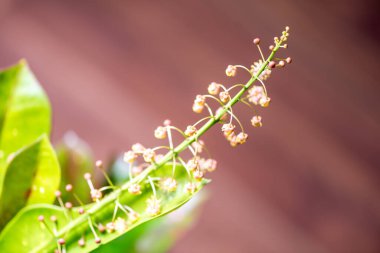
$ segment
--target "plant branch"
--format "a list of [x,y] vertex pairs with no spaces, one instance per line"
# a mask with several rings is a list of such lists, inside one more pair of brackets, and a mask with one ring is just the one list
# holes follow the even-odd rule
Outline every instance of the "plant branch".
[[[241,98],[242,96],[252,85],[259,77],[262,72],[266,70],[269,63],[274,57],[275,54],[281,46],[284,40],[279,40],[276,44],[268,58],[265,60],[257,74],[252,76],[249,80],[231,100],[226,104],[223,107],[217,114],[212,117],[192,136],[186,139],[172,150],[169,151],[160,161],[149,166],[140,174],[122,185],[121,187],[116,189],[112,192],[104,197],[101,201],[95,203],[83,214],[74,219],[69,223],[58,231],[56,236],[57,238],[66,237],[67,242],[73,239],[77,235],[74,233],[70,233],[70,231],[83,226],[92,216],[96,216],[96,214],[109,205],[114,204],[120,197],[131,185],[141,181],[149,175],[153,171],[161,167],[168,162],[169,162],[193,143],[197,140],[213,126],[221,120],[222,116],[228,112]],[[52,250],[56,247],[56,239],[54,237],[39,249],[43,251]]]

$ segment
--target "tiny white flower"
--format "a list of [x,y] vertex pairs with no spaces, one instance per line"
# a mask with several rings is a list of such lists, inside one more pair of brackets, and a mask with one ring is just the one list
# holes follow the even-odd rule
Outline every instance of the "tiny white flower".
[[227,73],[225,74],[229,77],[232,77],[236,75],[237,68],[235,67],[237,66],[229,65],[228,65],[225,72]]
[[165,139],[167,135],[167,128],[165,127],[159,126],[155,129],[154,134],[154,136],[158,139]]
[[208,89],[209,94],[213,95],[217,95],[219,92],[220,88],[220,84],[216,83],[217,82],[213,82],[209,84]]
[[[257,75],[262,67],[264,63],[262,60],[260,60],[258,61],[253,63],[253,65],[251,67],[251,71],[253,75]],[[272,70],[267,69],[263,71],[262,72],[259,76],[260,79],[262,80],[266,80],[270,77],[271,71]]]

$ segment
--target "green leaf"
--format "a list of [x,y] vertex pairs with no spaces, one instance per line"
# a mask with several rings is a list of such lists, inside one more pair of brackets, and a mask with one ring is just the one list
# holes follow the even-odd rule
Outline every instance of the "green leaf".
[[31,71],[28,66],[25,60],[21,60],[18,64],[0,72],[0,185],[4,174],[4,168],[9,155],[34,141],[43,134],[49,134],[51,125],[51,113],[49,101],[46,95]]
[[61,185],[62,199],[65,201],[76,202],[76,200],[72,194],[68,194],[64,189],[66,184],[72,183],[75,194],[86,204],[90,199],[90,194],[88,194],[88,186],[87,182],[83,179],[83,175],[88,172],[91,173],[93,172],[93,166],[92,152],[89,146],[82,140],[73,132],[69,132],[64,135],[62,142],[56,147],[57,158],[60,164],[61,170]]
[[63,211],[58,207],[52,205],[40,204],[28,206],[21,210],[7,225],[0,235],[0,251],[4,253],[25,252],[33,252],[32,249],[38,246],[39,243],[45,241],[50,240],[52,236],[48,228],[38,221],[38,217],[42,214],[45,218],[45,221],[48,226],[52,228],[54,227],[54,223],[50,219],[51,216],[56,216],[58,220],[62,220],[66,219]]
[[[129,222],[126,230],[122,233],[115,232],[111,233],[105,232],[103,233],[97,232],[103,244],[110,242],[137,227],[149,221],[154,220],[161,216],[173,211],[181,206],[191,199],[209,180],[204,179],[198,183],[198,187],[194,193],[188,193],[185,189],[185,183],[190,182],[184,166],[177,166],[175,178],[178,184],[176,191],[168,193],[157,188],[157,198],[161,200],[161,211],[159,215],[153,216],[149,215],[146,211],[147,204],[147,199],[152,197],[152,190],[147,182],[141,182],[142,190],[142,194],[136,196],[131,194],[127,191],[122,191],[119,197],[120,203],[128,206],[138,213],[140,218],[133,223]],[[95,225],[102,224],[104,225],[112,221],[115,206],[113,201],[110,204],[95,212],[96,204],[91,205],[85,214],[73,218],[73,220],[68,222],[66,218],[62,218],[62,215],[57,213],[61,218],[58,222],[59,226],[58,234],[62,234],[66,242],[65,246],[68,253],[83,252],[88,252],[100,246],[94,242],[94,236],[91,231],[88,224],[87,215],[91,213],[91,218]],[[45,215],[46,208],[41,208],[37,211],[30,212],[23,212],[9,223],[0,236],[0,249],[2,253],[13,253],[15,248],[14,243],[18,244],[20,242],[12,240],[13,236],[20,230],[26,230],[31,231],[28,236],[22,238],[25,246],[18,248],[17,253],[42,252],[52,252],[57,248],[56,238],[53,237],[41,239],[40,235],[33,236],[39,233],[37,229],[41,226],[37,220],[38,215]],[[164,178],[172,176],[172,165],[168,164],[150,173],[150,177],[156,177]],[[86,242],[85,247],[80,247],[77,242],[83,235]],[[123,212],[119,210],[116,216],[127,219],[127,215]],[[25,215],[34,217],[26,218]],[[75,211],[71,212],[75,217]],[[58,208],[56,212],[61,212]],[[73,222],[76,226],[71,226]],[[52,209],[48,209],[50,213]],[[70,227],[73,229],[67,230]]]
[[145,223],[137,227],[129,232],[110,242],[92,251],[94,253],[124,252],[133,253],[162,253],[167,252],[174,244],[193,224],[199,214],[199,208],[205,199],[206,197],[203,191],[197,194],[189,201],[180,208],[166,215]]
[[45,134],[35,142],[16,153],[6,169],[4,180],[3,190],[0,196],[0,228],[3,228],[6,223],[22,208],[26,205],[38,203],[53,203],[55,198],[54,192],[58,189],[60,180],[60,168],[54,150]]

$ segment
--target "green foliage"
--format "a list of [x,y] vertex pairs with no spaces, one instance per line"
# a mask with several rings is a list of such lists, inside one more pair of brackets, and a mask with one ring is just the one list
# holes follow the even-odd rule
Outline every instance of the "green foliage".
[[0,72],[0,183],[4,174],[4,170],[8,157],[11,153],[15,152],[26,145],[30,144],[43,134],[49,134],[51,122],[51,112],[49,102],[45,94],[24,60],[22,60],[16,65]]
[[[68,209],[51,205],[55,199],[55,192],[59,186],[62,166],[62,178],[61,191],[66,183],[71,183],[80,199],[84,200],[90,196],[88,186],[82,177],[83,173],[92,171],[92,163],[91,152],[85,143],[72,134],[65,137],[62,143],[58,144],[56,156],[47,136],[50,131],[50,107],[47,97],[28,67],[25,61],[0,72],[0,232],[0,252],[53,252],[57,247],[57,237],[64,237],[66,241],[66,249],[72,252],[86,252],[96,249],[99,245],[94,242],[93,234],[89,228],[88,219],[91,219],[93,224],[105,224],[118,218],[124,218],[128,224],[128,228],[123,231],[99,234],[103,244],[110,242],[119,237],[123,237],[136,242],[148,237],[150,231],[168,223],[165,219],[159,217],[178,208],[190,199],[196,191],[200,190],[207,180],[200,181],[195,192],[190,193],[184,189],[189,176],[183,166],[177,164],[175,178],[178,184],[177,191],[169,192],[157,191],[157,197],[160,202],[160,212],[155,215],[151,215],[146,212],[146,201],[153,196],[151,186],[143,176],[139,182],[142,193],[137,196],[131,194],[127,191],[118,187],[107,198],[112,201],[103,201],[84,206],[85,214],[79,215],[78,208]],[[172,176],[172,165],[166,164],[159,169],[151,172],[150,176],[157,178],[166,178]],[[171,244],[173,240],[161,233],[160,243],[152,244],[152,248],[161,249]],[[123,206],[125,205],[137,215],[138,219],[131,220]],[[77,240],[83,237],[87,243],[84,248],[78,246]],[[76,201],[72,196],[63,191],[64,200]],[[109,249],[115,250],[120,241],[113,246],[108,244]],[[45,217],[44,222],[39,222],[38,219],[41,215]],[[51,215],[56,218],[57,222],[50,221]],[[118,208],[115,213],[116,204],[124,205]],[[156,220],[148,226],[150,220]],[[144,224],[140,229],[134,229]]]
[[20,209],[26,205],[41,203],[53,203],[55,197],[54,193],[58,188],[60,180],[60,170],[58,162],[54,152],[46,136],[43,136],[34,143],[17,152],[7,167],[4,179],[3,190],[0,197],[0,228],[2,228]]
[[162,253],[167,252],[173,245],[184,233],[187,230],[192,226],[199,214],[199,207],[206,198],[204,191],[200,192],[180,208],[166,215],[145,223],[119,237],[110,243],[101,246],[93,251],[95,253],[101,253],[118,252],[123,248],[123,252],[136,253]]
[[[72,219],[78,218],[77,212],[73,211],[67,213],[67,218],[64,210],[53,206],[39,206],[34,207],[28,207],[22,211],[9,223],[0,236],[0,248],[3,253],[14,252],[14,246],[21,231],[29,231],[29,235],[22,238],[23,242],[23,247],[18,249],[18,253],[41,252],[48,252],[53,251],[56,246],[56,239],[51,234],[49,237],[47,229],[43,230],[44,235],[40,235],[41,225],[38,221],[38,216],[43,215],[47,217],[54,215],[58,217],[58,235],[61,231],[65,231],[65,226],[69,224]],[[127,192],[123,192],[120,196],[119,201],[122,205],[126,205],[139,214],[139,219],[134,222],[127,217],[129,216],[120,209],[116,212],[116,217],[128,220],[128,227],[123,231],[116,231],[111,233],[105,232],[99,235],[103,243],[109,242],[119,237],[146,222],[159,217],[176,209],[191,199],[193,195],[185,190],[185,185],[188,181],[188,174],[183,166],[177,166],[176,171],[176,179],[178,183],[177,190],[172,192],[157,191],[157,197],[160,201],[161,205],[161,213],[157,216],[149,215],[146,211],[146,203],[148,198],[152,197],[152,192],[147,182],[143,185],[142,192],[138,197]],[[83,217],[83,222],[74,228],[69,230],[65,233],[66,245],[66,249],[70,252],[88,252],[100,246],[94,242],[94,236],[88,226],[87,219],[84,215],[78,217]],[[106,224],[112,221],[115,205],[111,204],[98,212],[93,214],[91,218],[95,224]],[[168,164],[163,167],[153,172],[152,177],[158,177],[165,178],[171,176],[172,172],[172,166]],[[78,244],[78,241],[82,236],[85,238],[86,246],[81,248]],[[199,185],[196,191],[199,191],[208,181],[204,179]],[[91,207],[86,211],[91,212]]]
[[6,222],[16,214],[18,210],[27,204],[38,203],[51,203],[55,197],[52,194],[58,186],[59,180],[59,168],[55,159],[55,155],[50,146],[48,139],[40,136],[50,133],[50,107],[49,102],[45,94],[24,60],[21,60],[18,64],[0,72],[0,231]]
[[[155,130],[155,138],[169,140],[169,146],[161,146],[150,149],[137,144],[123,157],[129,164],[128,175],[115,171],[112,175],[116,183],[97,189],[92,183],[90,174],[86,174],[85,178],[90,189],[87,193],[93,198],[93,203],[84,205],[78,200],[82,207],[72,208],[72,203],[63,203],[60,192],[54,193],[59,186],[61,172],[58,160],[47,137],[50,130],[50,106],[45,94],[24,61],[0,73],[0,231],[0,253],[56,252],[106,252],[110,251],[137,252],[163,252],[173,243],[173,237],[169,235],[175,230],[176,226],[186,224],[187,217],[191,217],[191,213],[179,214],[179,223],[169,217],[161,218],[186,203],[210,181],[204,178],[204,173],[215,170],[216,161],[199,157],[203,145],[199,138],[213,126],[223,121],[224,114],[232,113],[232,108],[239,100],[246,103],[253,98],[242,96],[256,87],[252,84],[260,78],[261,87],[260,103],[261,107],[267,107],[270,101],[262,81],[269,77],[272,68],[285,66],[285,60],[276,63],[275,53],[281,48],[287,47],[281,44],[287,41],[289,28],[287,26],[280,39],[276,37],[269,56],[264,61],[256,62],[251,70],[239,65],[229,65],[226,70],[226,76],[235,76],[238,67],[246,70],[252,75],[245,84],[237,84],[227,89],[220,84],[224,91],[219,93],[219,98],[213,97],[222,105],[215,114],[205,102],[206,96],[198,95],[193,104],[193,111],[200,113],[206,105],[210,115],[188,127],[184,132],[173,126],[167,121]],[[65,143],[58,148],[59,160],[63,170],[63,182],[73,184],[79,191],[77,195],[85,194],[85,185],[74,172],[82,173],[91,170],[89,164],[91,159],[87,152],[81,153],[82,146]],[[248,136],[234,114],[230,123],[223,124],[224,135],[232,146],[243,144]],[[172,129],[178,131],[185,139],[175,147],[171,135]],[[192,159],[186,163],[179,154],[188,149],[192,152]],[[237,121],[242,131],[236,135],[234,131],[233,118]],[[146,162],[132,168],[139,156]],[[166,155],[154,153],[160,149],[169,149]],[[50,205],[54,200],[55,194],[61,207]],[[142,239],[149,246],[145,248],[138,248]],[[233,96],[228,93],[235,88],[241,89]],[[204,120],[208,120],[198,128],[194,127]],[[217,95],[217,91],[208,89],[210,94]],[[103,163],[99,162],[97,166],[104,170]],[[258,45],[261,41],[255,38],[254,43]],[[100,244],[111,244],[99,248]],[[290,63],[291,59],[287,57],[286,62]],[[67,192],[72,192],[69,186]],[[258,101],[252,100],[255,105]]]
[[7,252],[11,253],[18,252],[33,252],[37,253],[39,251],[33,251],[32,249],[39,246],[40,243],[51,239],[51,232],[42,224],[38,222],[37,217],[42,214],[46,216],[46,223],[53,227],[54,227],[54,223],[48,218],[54,215],[60,220],[64,220],[65,218],[64,212],[62,212],[61,208],[51,205],[36,204],[36,205],[27,206],[18,213],[7,225],[0,235],[0,246],[1,252]]

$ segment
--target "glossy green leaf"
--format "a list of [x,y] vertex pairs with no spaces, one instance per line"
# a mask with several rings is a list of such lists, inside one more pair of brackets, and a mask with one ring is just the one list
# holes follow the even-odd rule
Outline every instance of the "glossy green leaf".
[[94,253],[107,253],[111,252],[115,253],[119,252],[138,253],[163,253],[168,251],[179,238],[183,236],[186,231],[193,225],[199,214],[199,208],[205,199],[206,198],[203,191],[197,194],[180,208],[166,215],[160,217],[151,221],[147,222],[114,240],[92,251]]
[[[7,225],[0,235],[0,252],[4,253],[27,252],[37,252],[32,250],[33,248],[38,247],[39,243],[50,240],[52,236],[51,232],[54,227],[54,223],[50,219],[51,216],[56,216],[58,220],[65,220],[66,218],[61,208],[52,205],[42,204],[37,204],[28,206],[21,210]],[[39,215],[44,215],[46,224],[50,227],[51,231],[38,220]]]
[[0,185],[4,174],[4,169],[9,155],[34,141],[43,134],[49,134],[51,125],[51,113],[49,101],[45,93],[29,68],[25,60],[21,60],[18,64],[0,72]]
[[[136,196],[131,194],[127,191],[122,191],[119,197],[120,203],[128,206],[140,215],[139,219],[133,223],[129,222],[126,230],[122,233],[116,232],[111,233],[105,232],[101,233],[96,231],[101,239],[103,244],[110,242],[146,222],[156,219],[165,214],[173,211],[187,202],[209,181],[204,179],[198,183],[197,190],[193,193],[188,193],[185,189],[185,185],[189,180],[188,176],[183,166],[176,166],[176,178],[178,185],[176,191],[168,193],[157,188],[157,197],[161,202],[161,211],[159,215],[153,216],[149,215],[146,211],[147,204],[147,199],[152,197],[152,191],[148,182],[141,182],[142,190],[142,194]],[[33,234],[38,234],[37,230],[40,226],[37,220],[38,215],[45,215],[45,209],[41,208],[37,211],[32,213],[24,212],[11,221],[0,236],[0,250],[4,253],[13,252],[14,247],[13,243],[18,243],[12,240],[13,236],[20,230],[25,230],[32,231],[28,237],[23,238],[25,247],[19,248],[17,253],[42,252],[52,252],[57,248],[56,239],[52,236],[47,239],[42,239],[34,238]],[[79,220],[80,222],[72,229],[63,234],[66,241],[65,247],[68,253],[83,252],[88,252],[97,248],[100,245],[95,243],[93,235],[89,227],[85,214],[80,216],[74,217],[73,220],[68,222],[66,218],[62,218],[57,222],[60,224],[58,234],[61,231],[66,231],[66,227],[71,223]],[[115,202],[112,202],[90,216],[96,225],[100,224],[104,225],[111,221],[114,212]],[[150,176],[155,178],[159,177],[164,178],[172,176],[172,166],[169,164],[150,173]],[[86,242],[85,247],[80,247],[77,242],[83,235]],[[127,215],[123,212],[119,210],[116,216],[127,219]],[[93,208],[88,209],[88,213],[93,213]],[[21,216],[33,216],[33,217],[26,218]],[[97,206],[94,203],[93,207]]]
[[83,179],[83,175],[88,172],[92,174],[94,164],[90,147],[73,132],[67,132],[64,136],[61,142],[57,145],[56,150],[58,160],[60,164],[61,170],[61,185],[62,199],[65,201],[77,202],[76,201],[72,194],[68,194],[64,189],[66,184],[70,183],[73,187],[75,194],[86,204],[90,199],[90,194],[88,194],[88,186],[87,182]]
[[35,142],[15,153],[13,158],[6,168],[4,179],[3,190],[0,196],[0,229],[22,208],[26,205],[38,203],[53,203],[55,197],[54,192],[58,189],[60,180],[60,168],[54,150],[45,134]]

